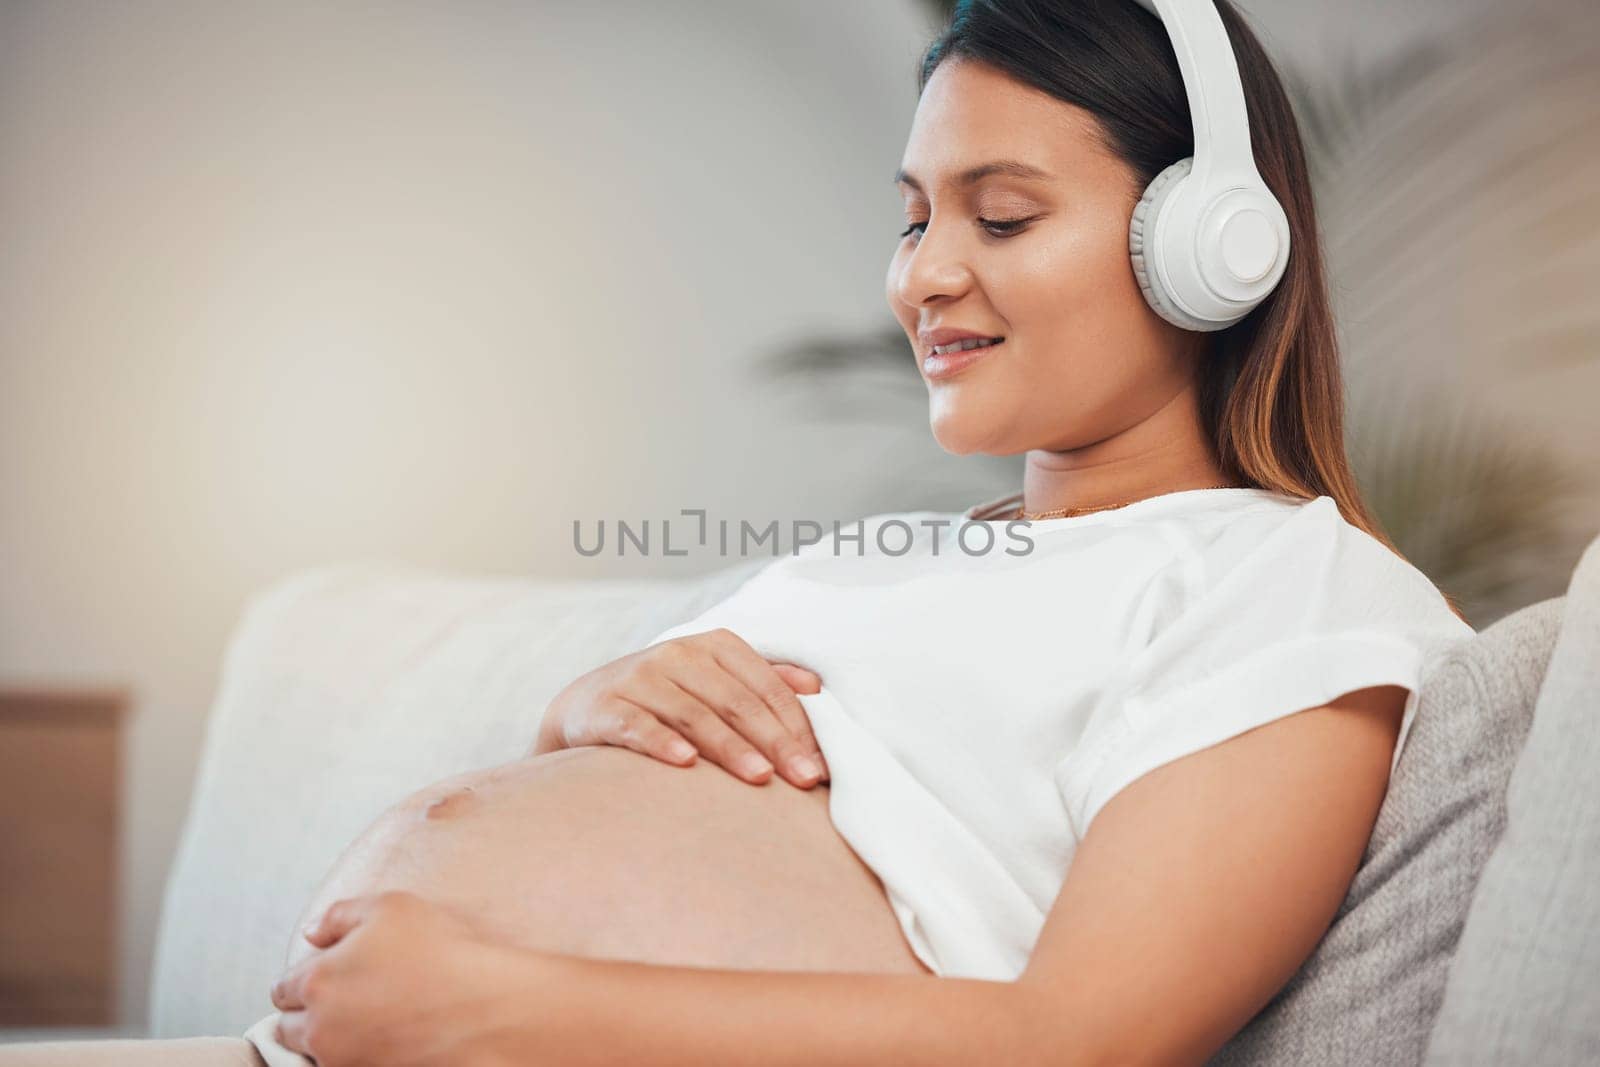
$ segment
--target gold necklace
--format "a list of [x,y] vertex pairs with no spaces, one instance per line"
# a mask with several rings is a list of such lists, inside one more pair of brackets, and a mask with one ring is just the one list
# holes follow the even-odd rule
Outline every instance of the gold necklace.
[[[1119,503],[1081,508],[1068,507],[1033,513],[1028,513],[1023,505],[1018,505],[1015,519],[1028,521],[1060,517],[1067,517],[1123,507],[1142,499],[1153,499],[1146,497]],[[1236,488],[1225,484],[1220,484],[1199,488],[1208,489]]]

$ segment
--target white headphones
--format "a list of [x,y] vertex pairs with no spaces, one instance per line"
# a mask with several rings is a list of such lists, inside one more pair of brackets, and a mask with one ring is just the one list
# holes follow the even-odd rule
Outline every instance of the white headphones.
[[1149,305],[1166,321],[1192,331],[1217,331],[1237,323],[1271,294],[1285,271],[1290,249],[1290,231],[1284,209],[1260,177],[1252,153],[1247,112],[1236,58],[1214,0],[1135,0],[1161,18],[1172,41],[1186,89],[1194,133],[1194,155],[1169,166],[1150,183],[1132,216],[1129,245],[1134,271]]

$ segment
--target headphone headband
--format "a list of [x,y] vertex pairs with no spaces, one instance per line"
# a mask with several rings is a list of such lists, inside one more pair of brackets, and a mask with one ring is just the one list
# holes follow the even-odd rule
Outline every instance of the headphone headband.
[[1247,109],[1235,54],[1215,3],[1210,0],[1134,0],[1160,18],[1173,45],[1185,87],[1194,133],[1194,173],[1206,182],[1215,170],[1240,182],[1260,181],[1251,148]]

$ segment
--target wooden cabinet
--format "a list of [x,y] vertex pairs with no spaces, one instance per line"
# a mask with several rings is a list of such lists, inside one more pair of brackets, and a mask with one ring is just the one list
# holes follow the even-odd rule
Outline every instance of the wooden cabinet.
[[91,1025],[113,1023],[116,1012],[119,806],[123,718],[127,702],[124,692],[100,690],[0,689],[0,1026]]

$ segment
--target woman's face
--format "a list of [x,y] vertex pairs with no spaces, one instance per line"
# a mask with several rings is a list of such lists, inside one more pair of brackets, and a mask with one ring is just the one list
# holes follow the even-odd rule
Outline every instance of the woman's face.
[[[1148,418],[1192,384],[1202,338],[1167,324],[1148,307],[1134,277],[1128,250],[1129,222],[1143,189],[1132,170],[1100,143],[1096,122],[1088,112],[1020,83],[988,65],[959,57],[940,63],[921,95],[898,179],[910,233],[902,237],[888,270],[885,293],[910,341],[929,393],[931,427],[940,445],[951,453],[1013,454],[1033,449],[1068,451],[1106,440]],[[933,360],[927,332],[945,328],[1004,340],[999,345]],[[1023,164],[1037,175],[999,170],[976,175],[967,172],[999,162]]]

